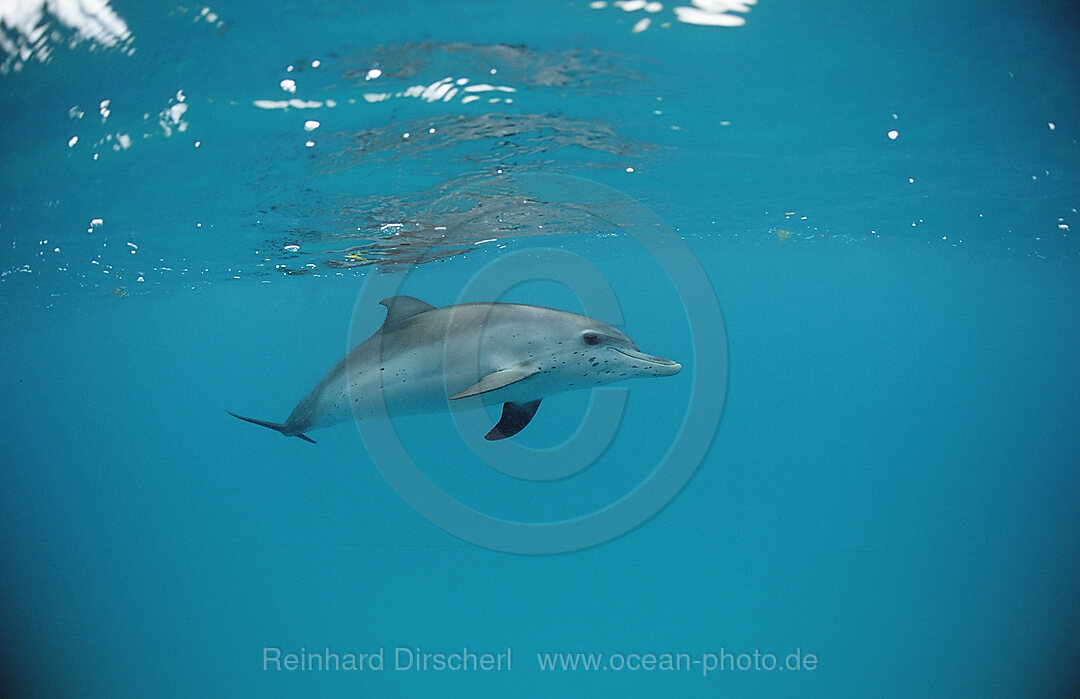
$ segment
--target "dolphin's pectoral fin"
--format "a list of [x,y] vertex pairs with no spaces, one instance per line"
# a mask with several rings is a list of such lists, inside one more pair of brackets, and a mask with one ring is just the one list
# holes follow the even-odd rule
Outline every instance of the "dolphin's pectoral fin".
[[451,396],[450,400],[456,400],[481,394],[496,390],[528,378],[539,372],[535,366],[525,365],[518,365],[513,367],[501,370],[485,375],[476,383]]
[[535,414],[541,402],[539,399],[522,404],[510,402],[504,404],[501,418],[496,426],[484,436],[486,440],[493,441],[504,439],[515,435],[527,426]]
[[229,415],[241,420],[277,431],[286,436],[294,436],[310,443],[315,444],[316,442],[304,434],[286,434],[284,425],[282,424],[246,417],[227,411]]
[[411,296],[393,296],[379,302],[387,308],[387,315],[382,327],[387,328],[419,314],[435,309],[435,307]]

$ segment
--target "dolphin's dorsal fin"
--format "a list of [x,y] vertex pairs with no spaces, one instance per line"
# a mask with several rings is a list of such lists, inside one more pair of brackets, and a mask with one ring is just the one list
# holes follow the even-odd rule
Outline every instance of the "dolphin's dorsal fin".
[[450,400],[456,400],[481,394],[496,390],[528,378],[539,372],[535,366],[523,364],[497,371],[486,375],[474,384],[451,396]]
[[407,319],[425,312],[436,309],[432,305],[410,296],[394,296],[380,301],[380,304],[387,308],[387,316],[382,327],[386,328],[397,324]]

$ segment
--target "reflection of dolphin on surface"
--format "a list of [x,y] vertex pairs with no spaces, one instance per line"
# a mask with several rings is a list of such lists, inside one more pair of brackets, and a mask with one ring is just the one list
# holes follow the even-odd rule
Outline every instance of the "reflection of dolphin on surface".
[[505,303],[471,303],[437,308],[409,296],[396,296],[380,302],[389,310],[383,325],[373,336],[353,349],[300,401],[284,424],[233,416],[314,443],[305,433],[351,420],[380,416],[384,409],[391,415],[430,413],[449,409],[448,402],[479,395],[489,404],[504,403],[500,421],[485,437],[493,441],[513,436],[529,423],[543,398],[566,391],[602,385],[628,378],[676,375],[681,369],[680,363],[642,353],[628,336],[611,326],[582,315],[542,307]]

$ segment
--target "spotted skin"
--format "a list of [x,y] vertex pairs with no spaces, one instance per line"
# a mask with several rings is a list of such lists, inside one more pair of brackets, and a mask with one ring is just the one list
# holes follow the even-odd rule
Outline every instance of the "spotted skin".
[[507,430],[493,429],[488,439],[508,438],[525,427],[544,398],[567,391],[595,387],[630,378],[669,376],[681,371],[680,363],[642,353],[628,336],[616,328],[586,316],[544,307],[503,303],[472,303],[436,308],[411,297],[398,296],[380,302],[389,309],[385,323],[373,336],[350,351],[298,404],[283,424],[234,415],[240,419],[312,441],[305,433],[356,419],[371,419],[383,416],[433,413],[449,410],[450,404],[479,396],[486,405],[503,403]]

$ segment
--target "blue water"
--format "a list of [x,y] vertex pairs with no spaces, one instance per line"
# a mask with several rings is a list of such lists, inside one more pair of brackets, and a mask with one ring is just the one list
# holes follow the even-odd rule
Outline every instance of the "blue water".
[[[44,42],[5,58],[0,76],[0,299],[4,465],[0,472],[0,677],[4,696],[1071,696],[1080,688],[1080,481],[1078,447],[1080,312],[1080,77],[1075,56],[1080,17],[1071,3],[755,3],[737,27],[680,23],[671,4],[633,10],[572,3],[295,2],[283,7],[229,1],[212,7],[113,1],[108,7],[123,26],[90,39],[49,14]],[[499,414],[426,415],[314,432],[315,446],[230,419],[227,410],[280,421],[346,350],[382,323],[379,290],[392,287],[440,306],[486,296],[588,313],[617,324],[646,351],[682,361],[681,374],[547,398],[531,425],[500,452],[476,439]],[[363,670],[286,669],[287,656],[354,658]],[[544,479],[573,465],[566,441],[596,453],[575,476]],[[578,426],[600,413],[617,417],[611,439]],[[658,500],[629,519],[612,523],[635,492]],[[601,669],[541,667],[589,653]],[[565,527],[508,530],[494,520]],[[426,480],[401,482],[411,460]],[[507,468],[532,469],[533,481],[506,476]],[[383,449],[395,433],[406,457]],[[460,510],[432,507],[441,493]]]

